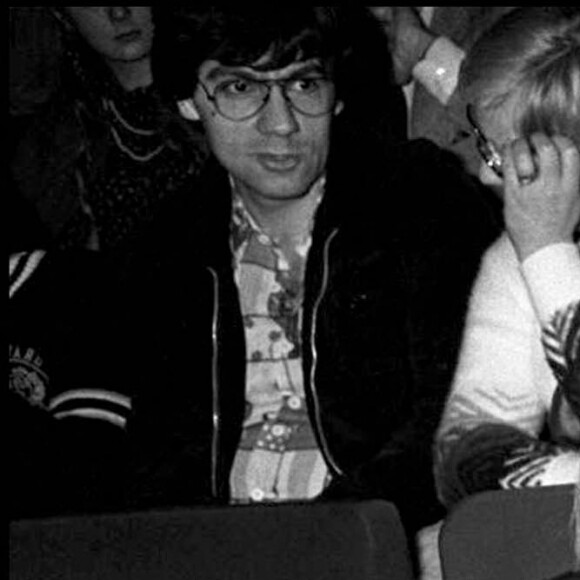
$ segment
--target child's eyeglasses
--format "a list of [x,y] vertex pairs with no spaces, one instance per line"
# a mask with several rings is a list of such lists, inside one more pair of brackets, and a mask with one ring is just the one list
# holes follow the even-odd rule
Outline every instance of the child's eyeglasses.
[[466,108],[466,115],[476,139],[476,145],[480,155],[488,167],[490,167],[498,177],[503,179],[502,158],[494,144],[487,138],[474,119],[472,105],[468,104]]

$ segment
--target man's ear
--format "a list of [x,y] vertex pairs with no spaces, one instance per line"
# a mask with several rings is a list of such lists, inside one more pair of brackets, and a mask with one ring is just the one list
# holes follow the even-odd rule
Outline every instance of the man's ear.
[[335,115],[339,115],[342,111],[344,108],[344,102],[340,100],[337,100],[337,101],[334,108],[333,114]]
[[180,111],[181,116],[188,120],[193,121],[200,121],[200,116],[192,98],[182,100],[177,102],[179,113]]

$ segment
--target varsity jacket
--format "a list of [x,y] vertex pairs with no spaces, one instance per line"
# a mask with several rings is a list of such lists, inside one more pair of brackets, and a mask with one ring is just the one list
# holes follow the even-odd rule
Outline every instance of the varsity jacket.
[[9,517],[13,519],[119,509],[123,507],[124,470],[127,463],[126,424],[131,414],[131,382],[124,373],[124,342],[122,329],[126,327],[114,306],[116,293],[112,291],[110,270],[96,253],[81,251],[39,251],[14,253],[9,260],[8,340],[9,344],[8,441],[8,489]]
[[[342,155],[336,150],[331,151],[324,197],[318,209],[306,268],[302,334],[304,383],[309,414],[319,446],[334,478],[322,498],[380,497],[395,502],[406,525],[412,530],[441,516],[432,478],[432,439],[452,377],[469,293],[482,254],[499,229],[482,194],[471,179],[461,174],[452,159],[427,142],[406,144],[386,154]],[[228,501],[229,473],[241,434],[245,402],[245,369],[244,334],[229,242],[231,195],[227,174],[212,161],[195,191],[186,192],[152,232],[141,270],[127,285],[131,295],[144,326],[140,334],[148,339],[139,345],[141,376],[134,402],[134,420],[129,427],[135,458],[129,504],[136,507]]]

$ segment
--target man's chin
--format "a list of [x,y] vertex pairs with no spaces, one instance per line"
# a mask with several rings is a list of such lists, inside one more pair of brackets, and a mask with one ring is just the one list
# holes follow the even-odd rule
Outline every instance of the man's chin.
[[308,193],[309,189],[308,187],[299,187],[301,188],[275,189],[269,189],[258,191],[258,197],[265,202],[270,202],[273,204],[281,204],[302,198]]
[[237,187],[238,191],[243,194],[245,192],[253,197],[274,202],[282,202],[300,198],[307,194],[312,184],[313,180],[306,179],[301,176],[294,174],[268,174],[267,176],[263,176],[259,179],[250,180],[244,183],[244,180],[238,182],[241,187]]

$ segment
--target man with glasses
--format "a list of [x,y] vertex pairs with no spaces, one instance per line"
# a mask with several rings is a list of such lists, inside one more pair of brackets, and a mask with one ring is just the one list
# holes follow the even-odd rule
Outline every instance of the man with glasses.
[[131,495],[137,505],[207,501],[260,502],[349,497],[383,498],[395,502],[410,532],[440,516],[431,474],[431,440],[451,377],[468,294],[481,252],[496,233],[487,209],[445,155],[427,143],[399,144],[388,151],[354,138],[351,121],[361,110],[348,110],[373,95],[358,95],[360,72],[351,65],[369,36],[379,30],[366,10],[319,7],[262,7],[258,9],[188,9],[157,13],[153,71],[158,84],[174,98],[183,117],[202,124],[213,155],[195,191],[188,191],[153,237],[154,258],[149,260],[149,277],[132,299],[139,305],[150,299],[156,305],[147,322],[163,352],[146,360],[164,360],[160,373],[147,372],[152,389],[144,389],[136,401],[134,431],[141,459],[138,481]]

